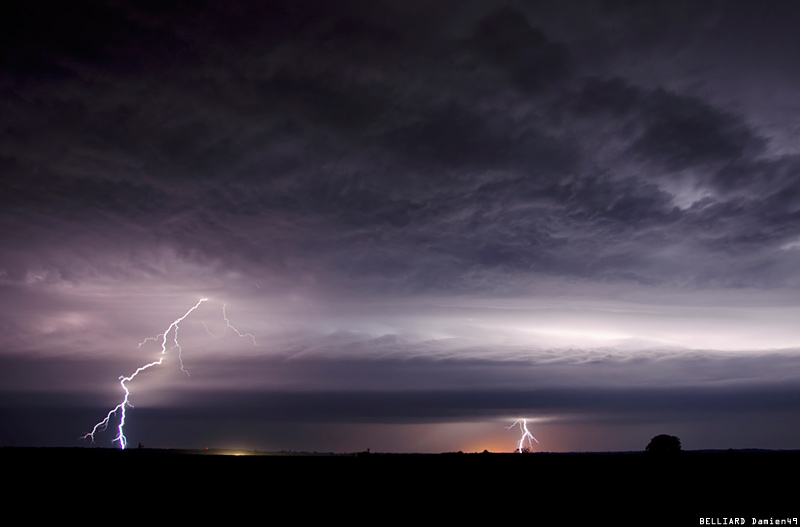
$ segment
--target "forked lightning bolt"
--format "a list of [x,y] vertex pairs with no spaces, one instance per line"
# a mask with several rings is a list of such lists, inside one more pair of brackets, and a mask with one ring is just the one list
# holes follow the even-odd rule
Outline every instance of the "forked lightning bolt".
[[[165,332],[154,337],[149,337],[139,343],[139,347],[151,340],[161,340],[161,355],[159,359],[140,367],[127,377],[119,376],[120,384],[124,392],[123,401],[110,411],[104,419],[95,425],[92,431],[82,436],[83,439],[90,438],[94,443],[95,433],[106,430],[113,416],[119,412],[118,434],[112,442],[119,442],[120,448],[124,450],[127,445],[127,439],[124,434],[124,428],[126,416],[126,408],[134,406],[129,402],[130,392],[126,384],[130,382],[140,373],[150,368],[161,364],[167,351],[167,343],[168,337],[172,332],[172,349],[177,349],[181,370],[189,376],[189,372],[184,368],[181,356],[182,349],[178,340],[178,334],[179,324],[185,319],[204,302],[209,299],[203,297],[181,317],[172,322]],[[229,327],[241,337],[249,336],[255,345],[255,337],[249,334],[242,334],[231,325],[225,313],[225,308],[223,305],[223,317],[226,322],[226,328]],[[209,330],[206,325],[206,331],[213,336]]]
[[510,426],[505,428],[510,429],[519,424],[520,428],[523,433],[518,444],[518,449],[520,453],[523,453],[524,448],[526,440],[527,440],[528,445],[531,449],[533,446],[531,439],[537,443],[538,441],[530,432],[527,427],[527,419],[518,419]]

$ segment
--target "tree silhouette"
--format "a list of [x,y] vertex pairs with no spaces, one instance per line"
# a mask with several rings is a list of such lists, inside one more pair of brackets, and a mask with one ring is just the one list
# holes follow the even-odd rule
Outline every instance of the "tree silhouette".
[[644,451],[649,454],[670,454],[682,452],[680,439],[678,437],[665,434],[661,434],[652,438]]

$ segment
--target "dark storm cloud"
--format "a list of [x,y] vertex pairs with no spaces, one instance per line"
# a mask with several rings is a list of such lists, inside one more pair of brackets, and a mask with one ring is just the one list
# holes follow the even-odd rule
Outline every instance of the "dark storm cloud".
[[[158,229],[158,243],[176,248],[179,254],[208,261],[219,256],[230,268],[245,272],[265,263],[292,276],[295,266],[336,281],[357,276],[380,277],[386,287],[421,290],[438,283],[442,289],[493,288],[507,273],[553,273],[646,282],[703,282],[720,250],[744,241],[737,234],[744,224],[765,235],[747,245],[764,251],[760,259],[779,284],[781,271],[770,263],[775,243],[791,241],[793,213],[775,214],[775,206],[791,200],[786,160],[758,161],[766,142],[740,115],[694,96],[641,87],[617,77],[583,79],[570,63],[568,47],[536,26],[523,11],[508,7],[478,12],[461,35],[447,37],[448,18],[431,18],[418,36],[401,23],[379,16],[392,5],[365,11],[356,4],[245,4],[240,9],[210,2],[204,10],[109,7],[87,3],[59,17],[63,5],[40,18],[27,8],[18,13],[24,30],[10,33],[14,51],[5,59],[18,66],[5,87],[6,129],[4,202],[8,222],[30,218],[25,239],[46,240],[34,222],[58,218],[64,231],[91,223],[98,238],[115,231],[125,238],[142,238],[136,231]],[[709,206],[677,209],[673,198],[677,183],[713,193]],[[667,244],[697,254],[697,267],[689,271],[653,251]],[[693,244],[698,225],[714,225],[716,244]],[[726,280],[747,283],[748,269],[731,269]],[[771,181],[769,196],[753,183]],[[487,274],[488,282],[475,281],[475,271]],[[285,243],[280,229],[293,224]],[[106,21],[109,31],[91,31]]]
[[739,120],[697,100],[657,92],[653,98],[655,108],[651,109],[647,117],[651,120],[642,136],[637,139],[632,150],[648,159],[654,159],[663,164],[667,169],[675,171],[702,164],[717,162],[727,162],[758,153],[764,144]]
[[525,14],[511,7],[502,7],[486,15],[475,24],[471,42],[479,54],[483,56],[488,63],[498,66],[507,72],[513,83],[526,91],[535,91],[560,80],[566,73],[568,62],[568,52],[562,44],[550,42],[544,32],[530,24]]
[[[641,220],[674,222],[674,213],[660,191],[646,183],[580,174],[562,180],[563,175],[581,168],[570,158],[592,163],[591,155],[535,117],[536,111],[514,108],[523,102],[514,92],[504,102],[494,69],[509,70],[509,83],[531,89],[565,82],[568,51],[530,23],[523,12],[504,7],[476,18],[467,39],[450,41],[426,31],[423,41],[436,51],[426,53],[405,31],[349,11],[314,4],[304,7],[281,6],[258,26],[244,22],[264,13],[250,5],[240,14],[220,6],[187,18],[176,28],[164,22],[186,14],[181,10],[156,13],[139,10],[71,14],[97,42],[75,44],[58,17],[49,18],[37,29],[50,37],[39,42],[49,61],[72,64],[74,77],[55,81],[65,91],[54,100],[18,93],[29,110],[13,123],[24,130],[23,116],[58,115],[59,122],[45,128],[44,144],[51,148],[68,133],[74,145],[45,157],[19,144],[25,133],[11,134],[20,147],[7,157],[7,166],[20,175],[33,169],[38,175],[10,184],[5,200],[29,212],[46,208],[87,213],[97,208],[143,227],[163,218],[187,215],[195,222],[205,210],[298,215],[346,243],[359,236],[341,236],[366,226],[395,258],[408,259],[425,238],[466,267],[503,264],[516,268],[532,255],[503,232],[513,230],[532,239],[535,250],[558,251],[550,236],[536,234],[526,223],[555,223],[586,230],[600,221],[634,226]],[[617,120],[621,111],[640,133],[629,139],[629,151],[672,170],[744,155],[750,137],[740,122],[700,101],[658,91],[637,96],[635,87],[620,86],[636,104],[610,106]],[[599,81],[590,81],[576,97],[566,92],[566,104],[592,119],[591,105],[609,108],[606,99],[625,99]],[[242,39],[203,41],[200,26],[211,35],[222,32],[232,16],[242,23]],[[207,239],[241,226],[235,216],[206,223]],[[520,225],[515,215],[485,206],[494,202],[510,209],[545,201],[544,207],[525,211],[531,219]],[[467,255],[451,236],[468,234],[476,224],[482,227],[469,243],[479,249]],[[111,38],[88,30],[107,15],[111,27],[126,26]],[[219,45],[244,53],[230,64],[218,63],[213,52]],[[112,67],[114,56],[121,61],[135,51],[137,59],[129,69]],[[136,80],[139,62],[160,75]],[[442,60],[463,56],[471,71],[456,63],[441,69]],[[167,228],[163,234],[177,244],[183,233]],[[503,117],[491,107],[499,105],[520,117]],[[221,252],[195,239],[199,251]],[[496,89],[484,92],[480,83],[491,80]],[[95,155],[112,144],[117,154]],[[93,54],[78,54],[82,46],[100,50]],[[532,267],[548,270],[549,265],[533,261]],[[447,237],[434,234],[446,223]],[[574,223],[576,217],[591,218],[591,222]],[[184,57],[176,49],[196,50]],[[90,103],[101,111],[84,112]],[[117,37],[132,32],[134,40]],[[29,56],[24,44],[17,53]],[[446,215],[462,215],[456,223]]]
[[577,95],[574,106],[579,116],[591,118],[597,116],[614,120],[615,133],[633,139],[630,149],[631,154],[643,160],[653,161],[669,172],[678,172],[694,166],[705,167],[716,164],[729,164],[744,158],[751,158],[763,152],[765,140],[760,137],[743,121],[742,117],[722,110],[700,99],[658,89],[651,91],[635,87],[618,78],[607,79],[589,78],[584,82]]
[[[477,420],[495,415],[580,416],[580,420],[654,420],[671,414],[700,419],[710,414],[736,414],[797,411],[800,401],[793,375],[799,362],[792,350],[767,354],[719,354],[714,352],[670,350],[643,352],[636,357],[610,349],[581,350],[508,350],[526,358],[498,360],[453,358],[464,354],[447,342],[416,343],[388,336],[372,341],[352,341],[353,336],[338,343],[330,339],[322,340],[323,350],[294,349],[287,358],[260,357],[230,360],[191,358],[193,377],[190,382],[177,371],[162,373],[169,384],[135,388],[133,399],[144,408],[180,409],[186,416],[196,412],[214,416],[219,410],[233,417],[255,416],[270,421],[361,422],[405,423]],[[120,366],[107,360],[86,362],[74,358],[24,359],[7,357],[2,359],[2,407],[38,408],[50,405],[93,407],[109,397],[114,400],[114,370]],[[102,374],[108,383],[96,380]]]
[[[363,392],[250,394],[245,398],[234,394],[232,398],[220,393],[215,394],[217,402],[232,419],[238,411],[240,419],[256,416],[272,422],[335,422],[344,423],[373,422],[392,423],[455,422],[485,419],[500,415],[562,416],[585,423],[610,422],[661,422],[679,415],[684,419],[701,420],[711,415],[725,416],[765,412],[794,412],[800,407],[800,393],[791,385],[736,390],[726,389],[688,389],[542,390],[523,392],[483,392],[476,390],[465,392]],[[205,415],[216,415],[213,406],[194,410]]]
[[[100,2],[77,2],[71,5],[49,1],[35,1],[22,3],[12,2],[4,5],[3,28],[3,61],[6,73],[27,79],[47,80],[71,76],[69,65],[71,61],[89,63],[110,67],[114,67],[115,59],[126,46],[131,38],[137,39],[141,37],[142,27],[126,17],[122,10],[104,5]],[[129,57],[135,59],[136,54]]]

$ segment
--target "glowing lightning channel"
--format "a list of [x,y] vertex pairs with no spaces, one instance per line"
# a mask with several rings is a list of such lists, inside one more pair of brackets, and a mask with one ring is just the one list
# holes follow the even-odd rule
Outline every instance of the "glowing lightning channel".
[[[127,377],[119,376],[120,384],[125,394],[122,402],[110,411],[104,419],[95,425],[91,432],[84,435],[82,439],[91,438],[92,443],[96,432],[106,430],[110,422],[112,416],[119,412],[118,436],[111,443],[118,441],[121,449],[125,449],[127,445],[127,440],[123,432],[126,415],[126,407],[134,407],[129,401],[130,392],[126,384],[132,381],[138,374],[147,369],[161,364],[167,351],[167,340],[169,333],[173,333],[171,349],[178,349],[178,357],[182,371],[189,375],[188,371],[184,368],[181,357],[181,347],[178,341],[178,334],[179,324],[185,319],[204,302],[209,299],[203,297],[181,317],[172,322],[165,332],[153,337],[148,337],[138,344],[140,348],[145,342],[161,340],[161,356],[158,360],[140,367]],[[255,337],[249,334],[242,334],[231,325],[225,313],[225,308],[223,305],[223,317],[228,327],[232,329],[240,336],[250,336],[255,344]],[[206,325],[206,332],[211,333]]]
[[223,317],[226,323],[226,327],[231,329],[240,337],[247,337],[251,338],[254,345],[256,345],[255,337],[251,334],[247,333],[243,334],[238,331],[235,327],[231,325],[229,319],[227,318],[226,311],[227,304],[223,304]]
[[530,448],[533,448],[533,444],[531,441],[531,439],[537,443],[539,443],[537,439],[531,434],[527,427],[527,419],[518,419],[510,426],[505,428],[510,429],[519,424],[520,428],[523,433],[518,445],[518,449],[520,453],[523,453],[524,447],[526,440]]
[[205,322],[201,322],[204,327],[206,332],[213,338],[217,338],[216,337],[210,330]]

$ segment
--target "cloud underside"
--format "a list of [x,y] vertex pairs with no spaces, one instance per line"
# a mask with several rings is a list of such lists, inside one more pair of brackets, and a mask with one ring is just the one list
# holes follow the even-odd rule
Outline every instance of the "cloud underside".
[[[83,283],[102,280],[216,280],[221,274],[262,280],[276,288],[311,287],[386,293],[507,293],[523,289],[529,280],[581,280],[689,287],[794,287],[798,252],[797,155],[770,150],[772,131],[755,125],[761,120],[714,98],[641,84],[609,65],[607,74],[588,73],[579,52],[536,26],[526,13],[509,8],[474,15],[472,20],[448,20],[432,9],[418,33],[371,10],[269,6],[237,14],[218,4],[178,31],[167,22],[190,16],[182,11],[159,13],[107,9],[104,32],[65,31],[67,21],[91,25],[67,7],[56,7],[43,26],[33,13],[21,14],[38,40],[19,29],[11,61],[15,68],[2,100],[7,137],[0,152],[3,177],[1,223],[9,234],[2,250],[2,279],[15,283]],[[263,20],[258,27],[243,26],[238,37],[226,33],[228,16]]]
[[[392,358],[335,358],[331,357],[224,359],[212,357],[185,361],[193,376],[187,377],[172,363],[146,372],[129,384],[132,401],[141,408],[166,411],[252,413],[265,420],[318,420],[334,422],[448,422],[523,415],[568,419],[644,419],[647,413],[655,420],[671,416],[696,417],[712,413],[789,412],[797,410],[800,398],[792,372],[797,370],[797,355],[792,352],[765,354],[658,353],[651,356],[620,357],[600,350],[591,353],[574,351],[570,353],[540,352],[524,360]],[[48,361],[4,358],[3,407],[15,399],[20,407],[54,406],[90,408],[119,399],[123,393],[111,374],[118,362],[52,358]],[[96,376],[106,371],[106,383]],[[30,385],[33,378],[39,382],[34,390]]]

